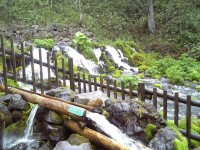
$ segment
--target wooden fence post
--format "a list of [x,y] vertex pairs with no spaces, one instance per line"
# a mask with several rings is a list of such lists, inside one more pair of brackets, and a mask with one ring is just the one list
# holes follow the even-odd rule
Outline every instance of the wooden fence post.
[[73,63],[73,58],[69,58],[68,60],[69,64],[69,73],[70,85],[70,89],[74,91],[75,91],[75,87],[74,80],[75,82],[74,78],[74,74]]
[[179,109],[179,105],[178,107],[179,103],[179,97],[178,93],[175,93],[174,107],[174,123],[177,127],[178,125],[178,119]]
[[36,92],[36,88],[35,77],[35,72],[34,65],[33,52],[33,46],[31,46],[30,49],[31,63],[32,76],[33,86],[33,91]]
[[43,68],[42,63],[42,55],[41,48],[39,48],[39,55],[40,69],[40,87],[42,95],[44,92],[43,77],[43,70],[42,66]]
[[107,96],[110,97],[110,79],[106,79],[107,86],[106,84],[107,88],[106,87],[107,90]]
[[0,150],[3,150],[4,149],[3,145],[3,141],[5,140],[3,140],[4,134],[4,117],[2,113],[0,113]]
[[25,66],[26,68],[25,63],[25,58],[24,53],[24,49],[23,40],[21,43],[21,51],[22,63],[21,61],[22,65],[21,63],[22,67],[23,77],[23,81],[26,81],[26,71]]
[[191,96],[187,96],[186,112],[186,133],[188,140],[188,146],[190,150],[191,145],[191,141],[190,143],[191,137]]
[[118,81],[114,80],[114,98],[117,99],[117,82]]
[[16,67],[16,59],[14,49],[14,43],[13,38],[12,36],[10,40],[11,44],[11,52],[12,64],[14,79],[15,84],[17,82],[17,78]]
[[7,77],[7,71],[6,56],[4,46],[4,42],[3,35],[0,35],[1,37],[1,48],[2,54],[3,68],[3,72],[4,82],[5,90],[5,94],[8,94],[8,90]]
[[47,61],[48,75],[48,88],[51,89],[51,78],[50,65],[50,54],[51,53],[47,52]]
[[138,99],[142,101],[145,101],[145,84],[143,83],[138,83]]
[[153,106],[157,111],[157,88],[153,88]]
[[167,92],[165,89],[163,92],[163,117],[166,121],[167,119]]
[[122,100],[125,100],[125,92],[124,81],[122,81],[121,84],[121,90]]

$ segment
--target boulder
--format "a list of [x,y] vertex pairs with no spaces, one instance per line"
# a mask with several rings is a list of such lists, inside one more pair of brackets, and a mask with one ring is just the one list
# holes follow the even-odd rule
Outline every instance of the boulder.
[[88,139],[85,137],[78,134],[73,134],[66,140],[72,145],[77,145],[78,146],[84,143],[88,143],[91,148],[91,144],[89,140],[90,139]]
[[108,98],[102,91],[98,90],[96,91],[87,93],[77,94],[74,99],[74,102],[86,105],[90,104],[91,106],[98,107],[102,106],[102,104],[104,105],[105,100],[109,99]]
[[23,112],[20,110],[14,110],[12,113],[12,119],[13,123],[14,123],[20,120],[20,118],[21,120],[23,116]]
[[61,140],[63,139],[63,127],[61,126],[52,125],[48,124],[47,126],[47,130],[48,138],[49,139],[53,142],[51,143],[56,143]]
[[23,142],[21,143],[20,143],[8,149],[9,150],[27,150],[28,146],[27,143]]
[[69,142],[65,141],[61,141],[57,143],[55,148],[53,149],[56,150],[91,150],[91,149],[88,143],[84,143],[78,146],[76,145],[71,145]]
[[43,107],[39,107],[39,108],[36,114],[36,119],[39,121],[45,121],[49,123],[57,125],[61,125],[63,123],[63,119],[64,119],[62,114],[60,114],[56,112]]
[[134,137],[143,142],[146,142],[146,136],[144,131],[145,127],[149,124],[153,124],[155,125],[157,129],[159,129],[165,126],[166,124],[164,120],[158,112],[152,106],[145,102],[143,102],[136,100],[130,99],[132,100],[126,100],[114,102],[110,106],[105,109],[109,114],[109,121],[115,125],[119,128],[130,137]]
[[0,102],[3,102],[7,104],[7,106],[10,100],[13,95],[14,94],[7,94],[7,95],[0,97]]
[[179,132],[174,129],[167,127],[165,128],[163,128],[158,131],[155,135],[153,139],[149,142],[148,146],[153,149],[156,150],[169,150],[178,149],[176,150],[181,149],[188,149],[187,145],[188,145],[186,138],[182,136]]
[[71,90],[64,87],[58,87],[58,88],[47,91],[44,93],[47,95],[60,98],[68,101],[72,101],[74,98],[76,94],[75,92]]
[[21,95],[17,94],[13,94],[9,102],[8,109],[11,110],[21,110],[26,111],[30,109],[30,104],[24,100],[22,99]]
[[10,112],[7,107],[8,106],[3,105],[5,104],[0,103],[0,113],[2,113],[4,117],[5,121],[5,126],[9,126],[8,125],[12,124],[12,116]]
[[197,118],[200,118],[200,113],[198,113]]

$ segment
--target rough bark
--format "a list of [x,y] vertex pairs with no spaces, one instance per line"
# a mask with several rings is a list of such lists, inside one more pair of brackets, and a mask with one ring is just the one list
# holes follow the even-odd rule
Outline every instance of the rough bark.
[[154,15],[153,8],[153,4],[152,0],[148,0],[148,28],[151,36],[152,35],[155,33],[155,26]]

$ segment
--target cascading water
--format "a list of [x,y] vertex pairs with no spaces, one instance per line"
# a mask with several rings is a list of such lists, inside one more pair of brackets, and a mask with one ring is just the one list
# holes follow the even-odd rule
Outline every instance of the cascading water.
[[31,112],[27,121],[27,127],[25,131],[25,136],[24,137],[25,139],[29,139],[29,138],[33,133],[33,126],[34,120],[37,110],[39,106],[37,103],[36,105],[33,106],[35,107],[33,107]]
[[73,58],[73,62],[75,66],[79,66],[79,67],[87,69],[90,73],[90,74],[97,75],[99,74],[98,70],[99,70],[98,64],[97,66],[93,61],[89,60],[87,60],[84,56],[79,53],[74,49],[68,46],[66,46],[64,50],[65,53],[68,57]]
[[109,122],[104,116],[97,113],[87,112],[85,116],[95,122],[97,127],[103,131],[113,139],[122,144],[126,146],[131,150],[150,150],[149,148],[137,142],[130,138],[125,134],[121,132],[118,128]]
[[122,67],[126,70],[123,71],[131,73],[133,71],[137,73],[138,71],[138,69],[134,67],[132,67],[125,62],[121,61],[126,58],[124,57],[122,52],[120,51],[122,50],[118,50],[111,46],[106,46],[106,47],[105,51],[109,53],[112,57],[114,62],[118,65],[119,68]]
[[[15,139],[11,139],[12,141],[9,140],[5,141],[9,143],[6,143],[4,142],[4,147],[9,148],[10,148],[20,143],[27,143],[27,145],[32,142],[36,140],[32,138],[31,137],[33,133],[33,126],[34,120],[37,110],[39,106],[37,103],[32,109],[30,114],[29,115],[27,122],[27,126],[25,130],[25,135],[21,138],[17,140]],[[5,139],[6,139],[5,137],[4,141]],[[13,144],[10,144],[11,143]]]

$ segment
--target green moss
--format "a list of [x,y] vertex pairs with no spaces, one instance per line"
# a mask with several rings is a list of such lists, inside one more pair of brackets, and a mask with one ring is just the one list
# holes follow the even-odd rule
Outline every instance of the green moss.
[[51,50],[53,48],[54,44],[54,40],[52,39],[35,39],[34,41],[34,45],[35,43],[38,47],[43,48],[49,50]]
[[184,85],[184,86],[189,87],[190,87],[190,83],[188,82],[187,81]]
[[101,55],[101,57],[102,57],[105,64],[106,68],[105,68],[108,74],[109,73],[115,71],[115,66],[114,68],[115,64],[114,61],[112,59],[108,59],[106,56],[105,52],[104,51]]
[[152,139],[157,130],[156,126],[152,124],[148,124],[145,128],[144,131],[146,136],[146,140],[149,141]]
[[158,88],[161,89],[162,89],[162,85],[157,83],[154,83],[153,86]]

